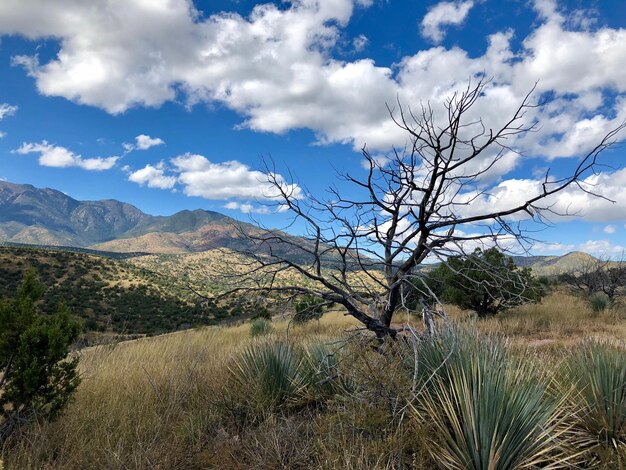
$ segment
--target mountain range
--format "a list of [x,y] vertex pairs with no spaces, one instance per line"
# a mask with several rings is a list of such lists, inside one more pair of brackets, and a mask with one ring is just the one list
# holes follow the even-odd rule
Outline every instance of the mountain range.
[[[217,212],[202,210],[184,210],[169,216],[154,216],[145,213],[133,205],[114,200],[90,201],[78,201],[59,191],[48,188],[41,189],[27,184],[18,184],[0,181],[0,242],[46,246],[70,246],[112,252],[132,252],[173,254],[201,252],[216,248],[228,248],[241,251],[252,249],[253,244],[246,235],[258,235],[264,232],[254,225],[236,220]],[[287,252],[288,246],[278,248]]]
[[[180,254],[202,252],[217,248],[228,248],[240,251],[253,249],[253,244],[244,234],[262,234],[264,230],[254,225],[238,221],[220,213],[198,209],[193,211],[184,210],[169,216],[154,216],[145,213],[133,205],[115,200],[87,201],[78,201],[59,191],[48,188],[41,189],[27,184],[16,184],[0,180],[0,242],[50,246],[68,246],[120,253],[139,253]],[[537,275],[552,275],[575,270],[583,264],[594,259],[590,254],[575,252],[562,256],[534,256],[513,258],[518,265],[531,267]]]

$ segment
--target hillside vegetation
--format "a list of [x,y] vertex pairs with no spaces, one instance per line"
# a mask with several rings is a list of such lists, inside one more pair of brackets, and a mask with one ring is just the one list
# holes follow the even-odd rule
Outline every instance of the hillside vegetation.
[[196,298],[166,276],[120,261],[89,254],[47,249],[0,247],[0,298],[12,296],[17,289],[26,270],[31,267],[35,268],[42,283],[48,288],[42,301],[44,311],[55,311],[59,302],[64,301],[72,312],[84,320],[84,329],[88,331],[134,334],[157,334],[196,326],[213,324],[229,316],[230,312],[214,305],[200,305]]
[[518,266],[523,267],[530,267],[535,276],[554,276],[565,273],[574,273],[580,270],[585,265],[597,261],[592,255],[582,252],[573,252],[560,256],[530,256],[526,257],[520,256],[514,256],[513,259]]
[[[248,322],[234,327],[214,327],[88,349],[80,352],[83,382],[64,416],[50,424],[32,426],[12,438],[2,453],[8,469],[62,468],[67,469],[99,468],[342,469],[456,468],[450,445],[464,445],[462,436],[454,433],[450,418],[467,419],[467,432],[481,431],[486,439],[501,439],[504,456],[514,455],[518,464],[492,468],[517,468],[534,460],[560,468],[626,469],[626,429],[622,424],[600,432],[602,418],[626,421],[626,399],[613,396],[615,413],[597,408],[575,384],[593,381],[595,370],[606,376],[608,391],[599,383],[594,393],[611,393],[626,375],[626,310],[615,308],[597,314],[582,300],[557,291],[538,304],[521,307],[491,319],[477,322],[470,314],[451,307],[447,309],[456,326],[453,338],[446,333],[436,342],[421,345],[418,374],[414,369],[414,350],[402,340],[384,355],[367,348],[351,320],[337,313],[327,313],[318,321],[289,326],[287,319],[274,318],[271,331],[252,338]],[[472,421],[462,408],[448,408],[446,390],[458,391],[459,407],[464,405],[462,393],[481,394],[476,406],[498,406],[499,423],[519,432],[522,418],[530,434],[519,443],[521,449],[513,454],[507,437],[489,422],[494,412],[475,408],[482,421]],[[482,375],[483,385],[475,389],[474,374],[459,382],[466,367]],[[430,369],[451,352],[442,370]],[[401,320],[419,325],[419,319],[409,315]],[[312,377],[307,371],[312,357],[316,365]],[[490,380],[498,380],[498,389],[489,389]],[[263,370],[272,371],[264,380]],[[495,358],[501,366],[493,368]]]

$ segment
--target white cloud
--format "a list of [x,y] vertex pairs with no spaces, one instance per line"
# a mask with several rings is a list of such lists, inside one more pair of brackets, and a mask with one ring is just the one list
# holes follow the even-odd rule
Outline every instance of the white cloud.
[[86,170],[93,170],[98,171],[111,169],[120,158],[116,156],[103,158],[101,157],[83,159],[79,157],[75,165]]
[[542,19],[550,21],[562,21],[563,17],[558,13],[558,6],[556,0],[534,0],[532,5]]
[[577,251],[582,251],[601,258],[608,257],[613,258],[617,255],[621,255],[626,252],[626,247],[620,245],[614,244],[607,240],[589,240],[584,243],[577,245]]
[[245,214],[255,213],[258,214],[268,214],[272,212],[268,206],[260,205],[262,206],[256,206],[250,203],[240,203],[235,201],[231,201],[224,205],[224,208],[232,210],[238,210]]
[[60,168],[77,167],[87,170],[101,171],[111,169],[121,157],[114,156],[110,157],[101,157],[85,158],[64,147],[51,144],[45,140],[40,143],[24,143],[17,149],[12,152],[23,155],[33,153],[39,154],[39,164],[43,166]]
[[362,52],[368,44],[369,42],[368,38],[363,34],[360,34],[360,35],[354,38],[352,42],[353,47],[356,52]]
[[134,182],[142,186],[146,185],[151,188],[170,189],[174,187],[177,181],[176,176],[167,176],[165,173],[165,166],[163,160],[155,166],[148,164],[143,168],[129,173],[128,178],[129,181]]
[[423,36],[435,43],[439,43],[444,39],[445,35],[444,27],[450,25],[457,25],[463,23],[474,4],[474,0],[468,0],[461,2],[457,1],[449,2],[448,1],[440,2],[430,9],[421,22],[421,32]]
[[136,142],[134,148],[141,150],[146,150],[152,147],[165,144],[165,142],[160,138],[152,138],[147,135],[142,134],[135,137]]
[[[204,198],[221,200],[233,198],[260,200],[270,200],[279,197],[276,187],[268,182],[268,177],[265,173],[251,169],[246,165],[236,161],[229,161],[221,163],[213,163],[203,156],[189,153],[172,159],[173,171],[178,174],[178,180],[184,187],[185,194],[192,196],[199,196]],[[296,185],[288,184],[281,175],[276,175],[276,179],[282,186],[285,191],[292,193],[294,197],[298,198],[302,197],[301,189]]]
[[18,106],[10,105],[6,103],[2,103],[1,105],[0,103],[0,120],[4,119],[6,117],[14,115],[17,111],[19,109]]
[[[18,108],[18,106],[16,106],[10,105],[6,103],[1,103],[0,106],[0,121],[4,119],[5,117],[10,116],[11,116],[17,112]],[[4,138],[6,136],[6,132],[2,131],[0,131],[0,139]]]
[[[622,202],[626,200],[626,168],[612,172],[601,172],[582,179],[580,183],[583,191],[576,185],[572,185],[542,202],[538,205],[549,209],[563,216],[551,215],[555,219],[569,219],[574,217],[593,222],[620,222],[626,219],[626,205]],[[514,208],[536,195],[541,194],[543,179],[508,179],[500,182],[496,185],[486,190],[481,190],[462,192],[456,202],[456,210],[465,215],[472,215]],[[598,194],[604,197],[598,197],[593,194]],[[468,200],[472,203],[467,205]]]
[[[148,164],[144,168],[134,171],[129,171],[129,181],[150,187],[165,189],[171,189],[177,184],[182,185],[184,193],[189,196],[196,196],[211,200],[245,199],[246,203],[232,202],[225,207],[248,213],[265,213],[265,209],[260,206],[254,206],[248,201],[273,201],[280,195],[276,187],[268,182],[268,174],[255,170],[237,161],[229,161],[215,164],[202,155],[187,153],[171,159],[168,166],[161,162],[155,166]],[[292,194],[296,198],[302,198],[302,191],[297,185],[287,183],[281,175],[275,175],[276,180],[286,192]]]
[[[0,34],[18,34],[33,39],[54,37],[59,40],[59,54],[42,64],[37,57],[14,57],[14,63],[22,65],[35,79],[39,92],[106,109],[109,113],[120,113],[134,106],[158,106],[167,101],[218,103],[244,116],[241,126],[264,132],[281,133],[305,127],[314,131],[320,143],[340,142],[379,151],[406,144],[406,135],[390,122],[385,104],[432,102],[436,108],[451,92],[466,84],[468,77],[484,73],[494,80],[467,119],[482,117],[487,129],[499,126],[538,79],[537,96],[549,93],[553,98],[544,111],[528,110],[527,119],[542,121],[542,131],[509,143],[529,154],[552,158],[574,156],[589,149],[603,133],[626,116],[626,29],[613,28],[580,29],[564,20],[554,1],[538,0],[533,5],[540,19],[527,36],[512,44],[513,30],[504,30],[488,37],[489,46],[483,55],[471,55],[459,47],[433,47],[405,57],[393,66],[378,65],[372,59],[340,60],[332,57],[355,7],[371,5],[371,1],[335,0],[298,0],[283,8],[272,4],[257,5],[248,16],[224,12],[202,17],[188,0],[132,0],[94,4],[78,0],[43,2],[36,0],[5,0],[0,3]],[[466,17],[473,1],[439,3],[423,19],[436,38],[443,26],[460,22]],[[495,179],[513,168],[506,165],[491,173]],[[434,14],[448,9],[450,14]]]
[[533,254],[534,253],[564,254],[576,251],[580,251],[588,253],[601,258],[607,257],[612,258],[619,257],[626,251],[625,247],[618,244],[613,244],[607,240],[588,240],[582,243],[563,244],[561,243],[537,243],[533,244],[532,249]]
[[559,253],[563,254],[571,252],[576,250],[576,244],[566,244],[555,242],[537,242],[532,245],[532,254],[541,253]]
[[608,225],[603,228],[603,231],[608,234],[613,234],[616,232],[617,228],[613,225]]

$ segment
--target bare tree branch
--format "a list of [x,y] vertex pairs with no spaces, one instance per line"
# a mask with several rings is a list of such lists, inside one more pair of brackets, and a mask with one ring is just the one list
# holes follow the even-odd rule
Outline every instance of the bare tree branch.
[[[345,172],[339,177],[354,188],[349,197],[336,188],[330,188],[328,200],[320,200],[312,196],[298,197],[292,186],[278,176],[272,163],[264,162],[268,181],[278,196],[273,204],[289,211],[296,222],[305,226],[304,237],[296,238],[276,229],[244,234],[253,244],[254,248],[246,251],[252,261],[244,272],[233,276],[233,287],[220,294],[219,298],[243,294],[310,295],[339,305],[381,339],[396,336],[400,329],[392,324],[394,315],[402,307],[405,285],[412,279],[419,278],[423,264],[429,260],[445,261],[449,255],[465,253],[466,248],[484,244],[506,249],[507,243],[514,243],[526,251],[534,240],[516,219],[524,217],[541,224],[547,223],[549,215],[558,214],[551,197],[571,186],[598,197],[603,197],[583,180],[597,169],[600,154],[617,142],[618,135],[626,126],[626,122],[607,133],[593,149],[581,158],[569,176],[551,179],[547,172],[536,193],[508,207],[472,212],[472,205],[488,194],[482,181],[500,160],[510,153],[521,155],[515,144],[525,134],[538,131],[538,122],[526,122],[528,111],[542,105],[530,103],[535,87],[530,90],[510,117],[498,129],[487,128],[481,119],[471,118],[471,111],[483,94],[490,81],[481,80],[455,93],[443,103],[444,119],[440,120],[430,104],[420,104],[417,113],[398,102],[394,109],[388,108],[392,119],[408,136],[405,149],[394,149],[383,159],[371,155],[366,146],[361,149],[368,168],[364,179]],[[423,316],[432,315],[432,308],[423,308]],[[437,302],[426,287],[425,297]],[[430,318],[423,318],[430,325]]]

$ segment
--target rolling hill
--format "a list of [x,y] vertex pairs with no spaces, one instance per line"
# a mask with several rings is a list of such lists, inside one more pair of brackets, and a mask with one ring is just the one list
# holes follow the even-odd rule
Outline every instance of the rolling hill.
[[516,256],[512,258],[518,266],[531,268],[535,276],[552,276],[567,273],[574,273],[580,270],[584,265],[592,263],[598,259],[587,253],[581,252],[573,252],[560,256]]
[[234,309],[205,302],[200,303],[198,298],[172,277],[123,261],[89,253],[79,253],[65,250],[19,247],[0,247],[0,299],[15,296],[26,269],[34,268],[46,289],[42,302],[44,312],[54,312],[60,302],[66,303],[73,313],[84,320],[84,330],[103,333],[144,334],[156,334],[174,331],[200,325],[210,325],[243,313],[240,306]]

